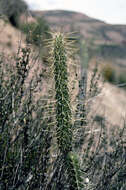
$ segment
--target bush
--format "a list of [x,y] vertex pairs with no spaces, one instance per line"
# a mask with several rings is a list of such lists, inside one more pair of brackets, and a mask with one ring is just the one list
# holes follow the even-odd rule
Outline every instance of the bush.
[[116,80],[116,76],[115,71],[111,65],[108,64],[104,66],[102,70],[102,72],[104,79],[108,81],[109,82],[114,83]]
[[19,27],[19,17],[21,14],[21,13],[25,12],[27,8],[27,4],[22,0],[0,0],[0,13],[7,16],[11,24],[15,27]]
[[37,21],[38,22],[27,23],[22,25],[21,27],[22,31],[26,34],[26,39],[27,43],[31,43],[36,45],[38,46],[43,45],[44,42],[43,42],[45,38],[48,38],[50,36],[48,32],[49,32],[49,27],[46,21],[42,18],[38,18]]
[[118,73],[115,68],[108,64],[104,66],[102,70],[102,74],[105,80],[113,84],[118,85],[118,87],[122,87],[122,88],[126,89],[126,76],[124,71],[121,71]]

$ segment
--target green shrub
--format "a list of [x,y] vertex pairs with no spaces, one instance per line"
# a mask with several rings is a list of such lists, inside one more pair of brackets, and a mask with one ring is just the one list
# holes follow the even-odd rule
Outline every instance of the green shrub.
[[111,66],[107,64],[107,65],[104,66],[102,70],[102,73],[105,80],[112,83],[116,82],[116,76],[115,71],[112,66]]
[[126,76],[124,71],[120,71],[119,74],[116,69],[110,65],[109,64],[105,65],[102,69],[102,74],[105,80],[109,82],[118,86],[118,87],[122,87],[122,88],[126,89]]
[[50,34],[49,36],[49,27],[46,21],[42,18],[38,18],[36,22],[28,23],[22,25],[21,27],[22,31],[26,34],[26,39],[27,43],[31,43],[36,45],[37,46],[42,46],[44,43],[44,39],[49,38]]

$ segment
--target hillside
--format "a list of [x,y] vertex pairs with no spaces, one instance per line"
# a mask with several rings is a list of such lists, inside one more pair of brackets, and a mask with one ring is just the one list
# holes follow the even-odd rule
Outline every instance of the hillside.
[[13,27],[12,26],[7,20],[3,21],[5,20],[0,19],[0,52],[3,52],[7,54],[13,55],[17,53],[17,50],[19,46],[19,43],[23,48],[25,45],[25,40],[24,36],[20,31]]
[[121,45],[121,44],[125,44],[126,30],[126,26],[124,25],[111,25],[99,20],[94,19],[87,16],[81,13],[74,12],[70,11],[61,11],[56,10],[58,11],[36,11],[32,12],[33,15],[39,17],[43,16],[54,29],[56,28],[60,28],[65,31],[71,31],[69,30],[80,32],[80,33],[86,40],[91,38],[95,40],[96,43],[101,44],[105,43],[106,44],[112,43],[115,44],[117,43]]
[[78,37],[83,41],[84,40],[86,41],[89,46],[91,50],[91,55],[95,56],[97,55],[104,59],[104,61],[106,60],[110,60],[111,64],[115,65],[115,64],[119,66],[119,69],[123,67],[123,70],[126,66],[125,62],[126,58],[126,26],[124,25],[112,25],[96,19],[91,18],[84,14],[70,11],[56,10],[52,11],[33,11],[31,12],[33,17],[44,17],[47,22],[48,22],[52,29],[53,30],[59,30],[65,32],[74,32],[74,31],[78,34],[74,34]]

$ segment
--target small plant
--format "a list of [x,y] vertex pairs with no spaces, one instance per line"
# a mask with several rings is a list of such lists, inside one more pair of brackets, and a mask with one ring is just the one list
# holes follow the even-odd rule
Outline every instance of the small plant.
[[50,34],[49,33],[49,27],[46,21],[42,18],[37,18],[36,22],[34,22],[22,24],[21,29],[26,35],[26,39],[27,43],[35,44],[37,46],[41,46],[42,48],[44,41],[44,39],[49,38]]
[[[33,189],[40,186],[41,182],[44,184],[46,180],[43,171],[46,171],[49,154],[50,140],[51,139],[48,126],[48,131],[45,130],[46,126],[42,119],[39,118],[43,116],[43,109],[41,108],[43,103],[41,103],[41,106],[37,106],[40,104],[39,99],[35,104],[33,97],[34,91],[38,85],[37,79],[34,76],[28,84],[26,82],[31,68],[30,64],[30,59],[31,53],[29,47],[27,47],[22,49],[16,58],[8,60],[14,64],[6,64],[6,58],[1,56],[0,63],[0,127],[0,189],[19,189],[20,187],[26,189]],[[50,121],[46,118],[46,124]],[[39,167],[36,166],[40,163]],[[35,118],[34,114],[36,115],[36,120]]]
[[115,71],[112,66],[108,65],[105,65],[102,70],[103,75],[104,79],[112,83],[114,83],[116,79],[116,76]]
[[121,88],[126,89],[126,79],[125,72],[123,71],[117,72],[117,70],[112,66],[108,64],[107,64],[103,66],[102,71],[103,78],[107,81],[118,86],[119,87],[123,87]]

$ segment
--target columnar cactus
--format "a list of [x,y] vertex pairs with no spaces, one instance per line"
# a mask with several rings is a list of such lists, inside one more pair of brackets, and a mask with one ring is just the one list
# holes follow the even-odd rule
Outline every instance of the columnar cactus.
[[81,182],[79,182],[80,178],[82,180],[80,176],[79,166],[78,162],[73,162],[78,158],[74,159],[75,155],[72,151],[72,115],[70,101],[70,95],[68,85],[68,76],[67,65],[68,57],[67,48],[69,45],[69,43],[63,34],[59,33],[56,33],[50,43],[51,45],[51,50],[50,52],[53,69],[53,72],[55,84],[55,90],[56,110],[56,132],[57,142],[59,149],[64,161],[63,161],[66,172],[67,171],[68,185],[70,190],[77,190],[82,188],[81,180]]
[[72,134],[71,127],[72,129],[71,118],[70,99],[69,95],[68,84],[67,64],[67,53],[65,47],[65,41],[63,35],[59,34],[57,34],[53,42],[53,48],[52,55],[54,72],[55,84],[55,91],[56,107],[56,111],[57,129],[56,127],[57,133],[57,139],[60,150],[65,154],[72,150]]

